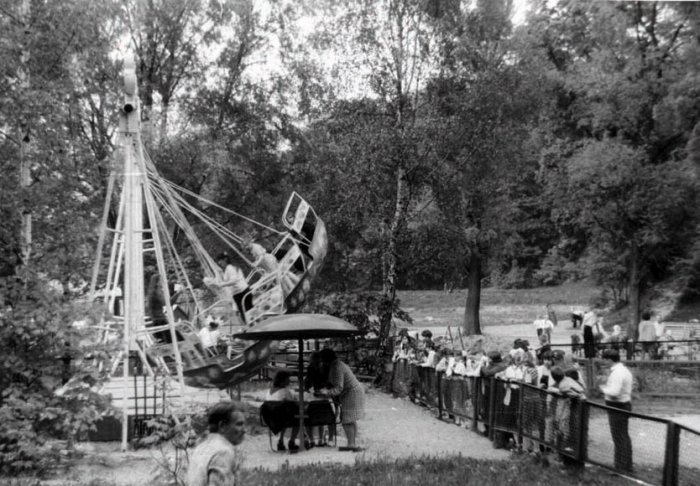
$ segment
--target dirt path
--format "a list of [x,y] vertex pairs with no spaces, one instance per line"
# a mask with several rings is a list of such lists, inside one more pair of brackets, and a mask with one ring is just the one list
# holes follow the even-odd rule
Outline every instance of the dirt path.
[[[248,436],[239,449],[243,455],[243,468],[263,468],[274,470],[282,466],[294,466],[318,463],[354,464],[359,460],[391,459],[427,455],[437,456],[458,454],[479,459],[507,459],[508,453],[503,450],[494,450],[489,440],[469,430],[437,419],[434,412],[403,399],[396,399],[386,394],[370,388],[367,395],[365,419],[358,424],[360,432],[358,442],[364,449],[363,453],[343,452],[331,447],[315,448],[302,453],[292,454],[271,451],[267,434]],[[86,443],[79,446],[86,451],[86,456],[68,475],[60,478],[85,482],[98,478],[106,484],[112,483],[119,486],[147,483],[162,456],[158,451],[143,450],[120,453],[118,443]],[[341,433],[337,445],[345,445],[345,440]],[[167,453],[168,458],[172,459],[172,453]]]
[[[359,437],[358,442],[364,449],[362,453],[341,452],[336,448],[316,448],[300,454],[288,454],[271,452],[267,435],[247,438],[243,448],[246,452],[245,467],[258,467],[275,468],[287,463],[291,466],[312,463],[335,463],[354,464],[357,459],[371,460],[381,458],[391,459],[403,457],[426,455],[443,455],[458,454],[479,459],[506,459],[509,454],[502,450],[494,450],[489,440],[469,430],[438,420],[434,412],[403,399],[396,399],[384,393],[370,389],[367,396],[366,417],[359,424]],[[338,445],[345,445],[344,437],[338,437]]]

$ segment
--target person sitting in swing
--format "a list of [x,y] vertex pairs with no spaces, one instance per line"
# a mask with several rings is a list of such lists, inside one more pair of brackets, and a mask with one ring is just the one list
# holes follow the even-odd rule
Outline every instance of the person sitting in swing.
[[244,325],[246,325],[246,311],[252,308],[252,300],[250,297],[250,288],[243,272],[239,267],[233,264],[229,255],[224,252],[217,257],[217,263],[223,271],[223,275],[219,276],[215,279],[208,277],[204,277],[204,283],[208,286],[223,290],[228,300],[232,300],[235,304],[237,308]]
[[247,246],[249,253],[254,257],[253,267],[258,268],[267,273],[273,273],[277,271],[279,267],[279,263],[275,257],[266,250],[263,246],[254,242],[250,242]]

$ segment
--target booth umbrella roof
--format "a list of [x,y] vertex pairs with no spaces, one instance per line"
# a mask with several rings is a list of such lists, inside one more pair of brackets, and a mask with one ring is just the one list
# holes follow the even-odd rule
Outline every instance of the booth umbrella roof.
[[341,319],[326,314],[290,314],[276,316],[265,320],[249,330],[233,335],[237,338],[247,340],[281,340],[304,339],[313,339],[337,337],[346,337],[363,333],[355,326]]

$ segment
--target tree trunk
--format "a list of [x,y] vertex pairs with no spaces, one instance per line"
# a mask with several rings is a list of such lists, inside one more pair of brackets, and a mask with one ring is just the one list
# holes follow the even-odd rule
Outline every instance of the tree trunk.
[[158,141],[157,141],[159,145],[165,143],[167,139],[167,133],[169,117],[170,102],[169,101],[162,101],[161,106],[161,111],[159,127]]
[[467,297],[465,310],[464,327],[465,335],[482,335],[479,317],[481,284],[481,264],[480,257],[473,251],[468,262],[467,293]]
[[639,338],[638,333],[638,327],[640,319],[640,284],[638,251],[637,243],[633,242],[630,250],[629,271],[629,306],[630,310],[629,315],[628,336],[634,336],[636,341]]
[[[22,213],[21,217],[20,244],[22,265],[27,266],[31,255],[32,245],[32,215],[29,205],[30,197],[28,192],[31,185],[30,136],[30,113],[25,109],[21,115],[20,126],[20,185],[24,192],[21,208]],[[29,62],[31,54],[29,50],[31,0],[23,0],[21,8],[21,20],[23,28],[23,36],[18,75],[20,87],[26,99],[28,99],[31,85],[29,67]]]
[[406,216],[407,206],[407,196],[405,188],[406,182],[406,175],[403,163],[399,163],[396,182],[396,203],[394,216],[391,225],[388,237],[388,243],[384,256],[386,264],[386,275],[383,284],[383,293],[385,300],[380,317],[379,349],[381,353],[391,353],[391,351],[388,340],[393,314],[393,310],[396,292],[397,260],[397,250],[399,237]]

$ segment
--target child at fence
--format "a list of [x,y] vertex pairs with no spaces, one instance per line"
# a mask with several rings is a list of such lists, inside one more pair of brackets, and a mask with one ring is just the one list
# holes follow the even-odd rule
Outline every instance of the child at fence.
[[[289,387],[291,381],[289,372],[281,370],[276,373],[266,397],[266,401],[295,401],[298,399]],[[290,451],[298,450],[299,446],[295,443],[299,431],[298,427],[293,427],[290,436],[287,446]],[[277,446],[278,451],[282,451],[286,450],[284,439],[286,428],[282,428],[279,434],[279,438]]]
[[451,355],[451,351],[444,347],[439,350],[439,360],[435,367],[436,373],[442,373],[441,377],[442,385],[440,388],[442,395],[442,400],[443,406],[447,411],[449,420],[455,420],[455,415],[450,412],[454,411],[455,403],[454,399],[456,386],[452,382],[452,376],[455,362],[455,358]]
[[585,400],[586,396],[583,388],[578,382],[567,376],[562,368],[555,365],[551,370],[552,386],[547,390],[554,393],[548,397],[549,404],[548,408],[552,416],[552,434],[551,439],[558,449],[573,453],[576,442],[576,433],[578,429],[578,417],[581,405],[580,400]]
[[535,388],[539,388],[539,375],[534,358],[531,353],[527,353],[523,356],[522,365],[522,382],[526,385],[530,385],[523,388],[522,399],[523,400],[521,417],[523,434],[522,443],[523,450],[531,454],[540,454],[539,441],[532,437],[539,437],[539,418],[542,414],[542,410],[540,406],[540,392]]
[[462,351],[460,356],[456,357],[452,371],[452,376],[463,377],[467,376],[467,359],[466,351]]
[[392,361],[395,363],[401,360],[410,360],[414,357],[414,353],[409,338],[406,333],[405,335],[401,336],[400,340],[395,347],[393,356],[392,357]]
[[436,364],[437,364],[436,359],[437,355],[436,351],[433,347],[429,347],[425,346],[427,347],[422,351],[422,355],[419,355],[418,359],[419,361],[418,365],[422,367],[426,367],[435,368]]
[[[484,435],[490,435],[490,429],[488,423],[489,417],[491,412],[490,407],[490,397],[492,386],[492,378],[494,378],[500,373],[504,372],[508,364],[504,362],[500,352],[496,350],[489,353],[488,358],[488,365],[481,367],[482,398],[480,406],[481,419],[485,424],[485,430]],[[494,439],[494,448],[502,448],[506,445],[502,433],[496,433]],[[497,382],[494,386],[498,386]]]
[[[544,444],[547,439],[547,401],[548,395],[545,393],[540,393],[538,397],[539,402],[537,406],[538,407],[537,420],[537,433],[540,443],[540,454],[547,454],[547,448]],[[551,381],[552,353],[548,350],[538,354],[536,370],[538,374],[536,384],[540,389],[547,390]]]
[[[510,357],[510,362],[503,374],[502,379],[506,381],[504,382],[505,392],[503,402],[504,406],[503,413],[504,424],[508,427],[513,429],[517,429],[518,415],[520,408],[520,397],[519,393],[520,389],[519,383],[523,382],[524,374],[522,366],[522,361],[525,353],[520,347]],[[510,451],[517,451],[521,442],[521,438],[514,433],[507,434]]]
[[[451,379],[457,382],[456,387],[461,391],[455,399],[455,406],[466,416],[468,412],[468,404],[473,396],[474,390],[473,386],[474,382],[474,378],[467,378],[467,367],[468,357],[466,351],[462,351],[459,355],[454,358],[454,363],[452,367],[451,374]],[[457,416],[455,420],[456,425],[469,428],[469,421],[464,417]],[[451,371],[448,368],[447,373]]]

